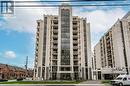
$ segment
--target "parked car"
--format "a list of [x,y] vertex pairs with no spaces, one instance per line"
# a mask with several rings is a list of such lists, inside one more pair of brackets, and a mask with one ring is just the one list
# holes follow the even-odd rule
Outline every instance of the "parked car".
[[111,79],[111,84],[114,85],[118,86],[122,86],[126,85],[130,86],[130,75],[119,75],[116,79],[112,80]]
[[1,79],[0,78],[0,82],[4,82],[9,80]]
[[17,81],[22,81],[24,79],[22,78],[17,78]]

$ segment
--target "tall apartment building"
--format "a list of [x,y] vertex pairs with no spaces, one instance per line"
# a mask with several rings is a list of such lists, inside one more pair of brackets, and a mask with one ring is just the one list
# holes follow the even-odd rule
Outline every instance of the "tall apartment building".
[[72,16],[72,8],[68,5],[61,5],[59,8],[59,15],[44,15],[44,19],[42,20],[38,20],[37,23],[37,28],[36,45],[35,60],[34,75],[34,79],[39,80],[74,80],[83,79],[81,80],[91,79],[92,76],[91,71],[91,51],[90,32],[90,24],[88,23],[87,22],[86,18],[80,18],[77,16]]
[[[99,75],[97,72],[98,71],[100,71],[100,75],[101,75],[102,79],[110,79],[115,77],[120,74],[123,74],[130,73],[130,12],[128,12],[122,19],[118,19],[116,23],[107,31],[94,48],[94,55],[95,65],[98,67],[95,67],[94,74],[96,75],[93,75],[98,77]],[[98,79],[100,78],[96,78]],[[99,64],[101,65],[98,65]]]

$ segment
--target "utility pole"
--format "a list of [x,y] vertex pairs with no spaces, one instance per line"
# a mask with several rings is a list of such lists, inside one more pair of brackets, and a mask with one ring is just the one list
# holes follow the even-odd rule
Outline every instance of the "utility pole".
[[28,55],[26,58],[25,70],[26,68],[26,76],[27,78],[28,70],[27,72],[28,66]]
[[26,58],[26,63],[25,68],[27,71],[28,63],[28,55]]

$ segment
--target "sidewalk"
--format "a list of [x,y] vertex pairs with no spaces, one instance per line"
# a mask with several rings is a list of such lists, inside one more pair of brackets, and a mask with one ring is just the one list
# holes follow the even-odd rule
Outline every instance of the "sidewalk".
[[[103,84],[102,85],[101,80],[87,80],[89,81],[84,81],[80,83],[79,82],[80,86],[112,86],[108,84]],[[78,85],[77,84],[77,86],[78,86]]]

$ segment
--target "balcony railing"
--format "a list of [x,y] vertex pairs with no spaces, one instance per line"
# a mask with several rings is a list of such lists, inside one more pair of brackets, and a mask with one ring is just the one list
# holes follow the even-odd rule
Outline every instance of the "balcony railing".
[[78,42],[78,40],[73,40],[73,44],[77,44]]
[[56,29],[52,31],[55,33],[58,33],[58,29]]
[[58,53],[53,51],[53,55],[57,55]]
[[73,33],[78,33],[78,31],[77,30],[73,30]]
[[73,35],[73,38],[78,38],[78,36],[77,35]]
[[53,35],[54,38],[58,38],[58,35]]
[[79,52],[75,51],[74,50],[73,55],[78,55],[78,53]]
[[74,28],[79,26],[76,24],[72,26],[74,27]]
[[59,47],[57,46],[53,46],[54,49],[57,49]]
[[59,42],[56,40],[51,41],[55,44],[57,44]]
[[53,59],[57,59],[57,56],[53,56]]
[[73,46],[73,49],[78,49],[78,46]]
[[52,62],[52,65],[57,65],[57,62]]
[[58,29],[58,24],[52,24],[53,27]]

